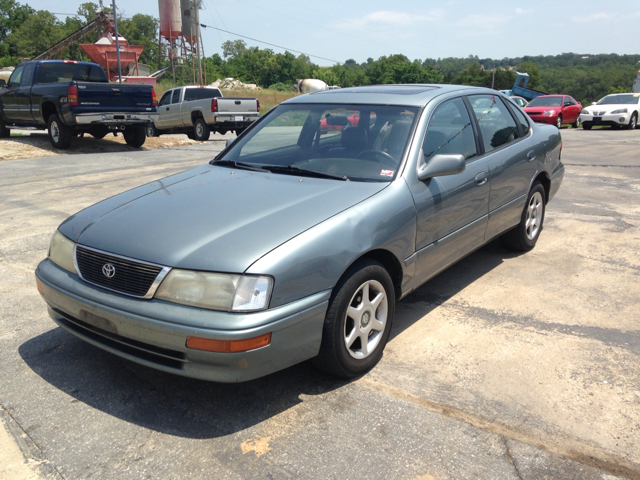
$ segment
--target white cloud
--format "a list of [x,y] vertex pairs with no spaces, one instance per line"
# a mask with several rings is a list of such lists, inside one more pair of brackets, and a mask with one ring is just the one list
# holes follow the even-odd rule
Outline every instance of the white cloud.
[[493,15],[478,14],[474,15],[470,15],[461,19],[460,21],[456,22],[457,26],[473,28],[476,31],[480,30],[485,31],[494,31],[496,27],[511,21],[512,17],[505,15]]
[[579,16],[572,16],[572,20],[577,23],[591,23],[609,20],[615,17],[613,15],[605,12],[601,12],[595,13],[589,15]]
[[344,27],[351,25],[355,25],[360,27],[383,26],[407,26],[422,22],[441,20],[444,16],[443,10],[435,9],[429,11],[422,15],[410,14],[402,12],[386,11],[379,11],[370,13],[362,17],[339,24],[339,26]]
[[532,9],[528,9],[516,8],[515,10],[515,14],[518,15],[528,15],[532,13],[533,13],[533,11]]

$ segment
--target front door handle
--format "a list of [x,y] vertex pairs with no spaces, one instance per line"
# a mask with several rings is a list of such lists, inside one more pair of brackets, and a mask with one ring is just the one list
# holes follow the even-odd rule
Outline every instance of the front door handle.
[[481,186],[488,182],[488,178],[486,172],[482,172],[475,176],[475,181],[478,186]]
[[169,111],[170,107],[166,107],[166,111]]
[[527,159],[528,161],[532,161],[534,160],[536,156],[535,157],[535,152],[534,150],[527,152]]

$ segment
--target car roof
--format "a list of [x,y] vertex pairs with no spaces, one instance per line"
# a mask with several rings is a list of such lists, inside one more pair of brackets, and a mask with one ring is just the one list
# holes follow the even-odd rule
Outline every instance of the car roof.
[[354,87],[321,91],[299,96],[286,100],[283,104],[303,103],[366,104],[376,104],[410,106],[424,106],[432,99],[443,94],[456,92],[468,94],[474,93],[479,94],[504,95],[497,91],[488,88],[457,85],[413,84],[395,84],[393,85],[378,85]]

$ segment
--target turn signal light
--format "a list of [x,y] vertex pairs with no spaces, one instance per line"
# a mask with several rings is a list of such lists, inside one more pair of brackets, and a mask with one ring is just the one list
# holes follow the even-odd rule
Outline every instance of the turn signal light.
[[42,295],[44,295],[43,288],[41,284],[41,283],[37,277],[36,278],[36,284],[38,292]]
[[210,339],[191,336],[187,338],[186,343],[187,348],[206,351],[222,353],[233,353],[250,351],[270,345],[272,333],[269,333],[264,335],[248,339],[231,341]]
[[71,106],[78,106],[78,92],[77,85],[75,84],[70,84],[68,88],[68,104]]

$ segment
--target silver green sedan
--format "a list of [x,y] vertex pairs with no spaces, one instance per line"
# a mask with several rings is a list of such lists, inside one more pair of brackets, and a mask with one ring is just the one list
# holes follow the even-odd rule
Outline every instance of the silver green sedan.
[[48,257],[38,265],[35,279],[53,320],[73,335],[131,361],[176,374],[222,382],[248,381],[312,358],[317,367],[341,377],[357,376],[369,370],[380,360],[392,327],[395,303],[448,266],[498,236],[507,248],[526,252],[534,247],[542,230],[546,204],[558,190],[564,174],[558,128],[532,123],[518,106],[491,89],[445,85],[390,85],[341,89],[298,96],[269,111],[208,164],[139,187],[100,202],[66,219],[54,234]]

